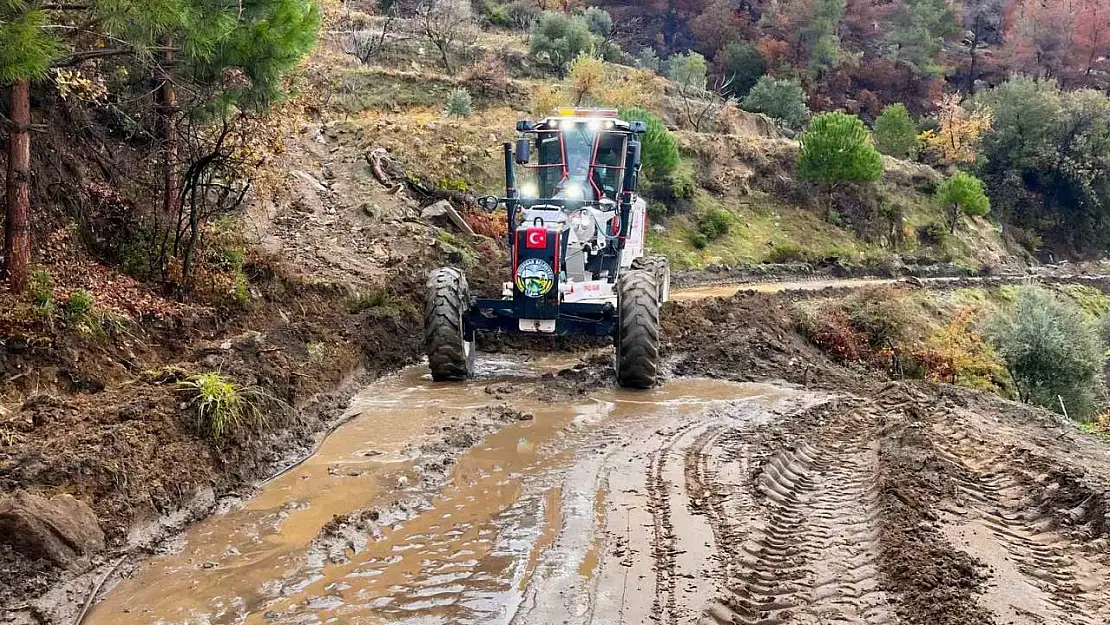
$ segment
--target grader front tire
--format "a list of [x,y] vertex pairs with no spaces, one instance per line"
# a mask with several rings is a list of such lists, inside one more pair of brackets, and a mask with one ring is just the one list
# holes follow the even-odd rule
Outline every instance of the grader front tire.
[[636,389],[650,389],[658,384],[660,373],[660,318],[659,287],[652,271],[645,269],[626,271],[618,280],[618,327],[616,341],[616,363],[618,383],[621,387]]
[[425,345],[433,380],[437,381],[463,381],[473,374],[474,350],[473,338],[465,335],[464,318],[470,306],[470,295],[466,278],[460,270],[453,268],[439,268],[431,274],[427,286],[424,315]]

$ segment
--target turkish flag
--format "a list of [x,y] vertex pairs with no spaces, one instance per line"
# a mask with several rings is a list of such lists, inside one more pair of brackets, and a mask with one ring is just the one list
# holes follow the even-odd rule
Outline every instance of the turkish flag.
[[544,228],[529,228],[526,232],[526,249],[546,249],[548,244],[547,241],[548,231]]

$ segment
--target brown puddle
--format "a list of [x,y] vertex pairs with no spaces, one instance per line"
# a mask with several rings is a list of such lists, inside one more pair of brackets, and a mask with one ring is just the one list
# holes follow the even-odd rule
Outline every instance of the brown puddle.
[[671,299],[678,302],[691,301],[712,298],[724,298],[731,297],[740,292],[751,291],[765,293],[776,293],[786,291],[817,291],[829,288],[860,288],[893,284],[902,281],[894,279],[847,279],[845,280],[827,280],[805,281],[720,285],[675,289],[671,294]]
[[[657,391],[640,393],[605,388],[574,402],[558,403],[494,398],[484,390],[493,382],[509,378],[517,384],[542,384],[537,375],[567,362],[485,361],[476,380],[466,385],[439,385],[427,380],[425,367],[414,367],[370,387],[355,399],[350,410],[358,415],[334,433],[308,462],[267,485],[242,507],[208,519],[185,533],[182,552],[148,560],[91,612],[85,624],[165,623],[466,623],[509,622],[528,598],[533,582],[551,589],[592,576],[599,563],[596,527],[603,520],[607,491],[593,460],[603,445],[620,445],[622,431],[657,427],[659,422],[704,413],[717,403],[763,398],[770,403],[795,393],[767,385],[742,385],[706,380],[673,380]],[[534,419],[506,426],[458,457],[448,483],[425,508],[409,518],[383,528],[357,553],[349,550],[341,562],[328,562],[309,546],[331,518],[391,502],[406,485],[398,479],[412,470],[412,459],[404,452],[440,423],[488,405],[503,404],[534,414]]]

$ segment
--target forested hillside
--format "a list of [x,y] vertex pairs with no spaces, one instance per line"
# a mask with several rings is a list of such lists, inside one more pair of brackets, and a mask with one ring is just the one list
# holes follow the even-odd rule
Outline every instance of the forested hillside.
[[[919,158],[942,169],[958,167],[982,178],[993,204],[993,212],[1029,249],[1051,251],[1057,257],[1073,255],[1098,256],[1108,241],[1110,109],[1105,93],[1110,82],[1110,5],[1096,0],[736,0],[651,1],[601,0],[591,3],[605,9],[613,18],[600,49],[607,59],[669,72],[673,59],[693,53],[705,59],[708,90],[739,99],[746,109],[776,115],[792,97],[782,84],[776,92],[757,84],[763,75],[800,85],[809,111],[846,111],[874,126],[890,106],[903,106],[916,125],[910,134],[923,133],[925,151],[911,139],[886,154]],[[567,2],[484,3],[493,22],[503,12],[517,21],[536,10],[582,10]],[[802,126],[805,116],[778,114],[787,125]]]
[[663,56],[692,49],[713,60],[716,73],[722,79],[728,72],[729,45],[755,46],[772,74],[797,77],[805,83],[814,109],[857,108],[866,115],[876,116],[885,104],[904,101],[917,114],[933,110],[943,90],[958,90],[970,93],[997,85],[1013,74],[1056,79],[1065,88],[1106,88],[1110,69],[1110,6],[1096,0],[970,0],[950,2],[943,0],[709,0],[633,2],[625,0],[601,0],[591,3],[607,8],[617,21],[617,39],[633,50],[650,49]]

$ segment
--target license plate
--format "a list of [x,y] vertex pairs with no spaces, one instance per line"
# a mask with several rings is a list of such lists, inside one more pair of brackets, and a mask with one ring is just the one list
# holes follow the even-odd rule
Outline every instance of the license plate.
[[556,319],[546,320],[519,319],[519,329],[523,332],[548,333],[554,333],[556,330]]

